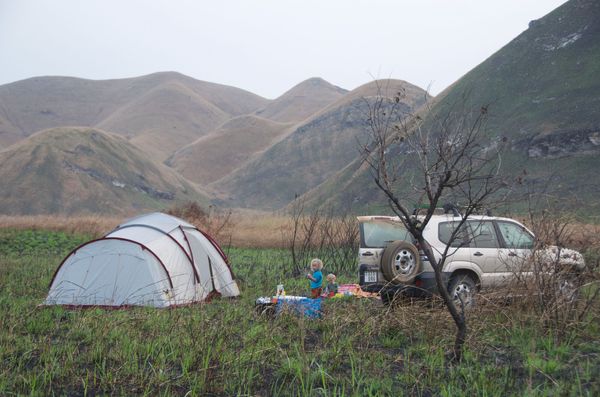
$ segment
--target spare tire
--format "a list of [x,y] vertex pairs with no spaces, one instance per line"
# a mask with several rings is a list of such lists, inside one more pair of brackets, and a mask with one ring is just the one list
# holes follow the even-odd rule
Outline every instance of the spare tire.
[[419,253],[416,247],[412,244],[406,241],[394,241],[385,248],[382,255],[381,265],[381,269],[387,281],[393,284],[408,284],[413,282],[415,278],[421,271],[421,262]]

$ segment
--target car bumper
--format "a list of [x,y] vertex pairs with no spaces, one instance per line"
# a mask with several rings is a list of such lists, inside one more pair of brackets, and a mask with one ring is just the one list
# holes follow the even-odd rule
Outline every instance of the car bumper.
[[383,280],[383,275],[379,270],[378,266],[364,264],[359,265],[359,284],[362,290],[369,292],[378,292],[384,287],[385,283],[379,280]]
[[[435,275],[433,271],[429,271],[423,272],[416,277],[413,283],[405,285],[403,284],[393,284],[379,281],[383,279],[383,275],[379,272],[378,268],[369,265],[361,264],[359,267],[359,284],[362,290],[369,292],[378,292],[384,289],[398,291],[402,291],[405,296],[429,296],[438,292],[435,279]],[[448,285],[450,273],[442,272],[442,278],[444,285]],[[373,281],[372,274],[377,274],[376,281]]]

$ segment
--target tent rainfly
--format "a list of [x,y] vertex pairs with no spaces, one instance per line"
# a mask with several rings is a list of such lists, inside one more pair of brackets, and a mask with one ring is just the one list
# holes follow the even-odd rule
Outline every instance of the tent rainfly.
[[230,297],[239,296],[239,290],[223,251],[210,236],[178,218],[161,213],[152,213],[130,219],[102,238],[85,243],[74,250],[60,264],[53,277],[45,304],[50,305],[97,306],[145,306],[164,307],[190,304],[206,300],[216,295]]

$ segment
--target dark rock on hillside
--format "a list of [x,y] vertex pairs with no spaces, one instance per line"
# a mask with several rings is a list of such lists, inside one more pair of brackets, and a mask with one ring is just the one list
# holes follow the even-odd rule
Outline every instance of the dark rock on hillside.
[[[586,155],[600,152],[600,128],[595,129],[555,131],[547,135],[537,136],[527,142],[527,155],[531,158],[557,158],[575,155]],[[519,144],[514,148],[520,147],[524,147]]]

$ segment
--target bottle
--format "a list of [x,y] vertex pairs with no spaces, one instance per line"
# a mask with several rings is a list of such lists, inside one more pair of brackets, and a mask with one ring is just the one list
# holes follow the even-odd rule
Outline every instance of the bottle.
[[283,284],[279,284],[278,286],[277,284],[277,290],[276,295],[279,296],[285,296],[285,292]]

